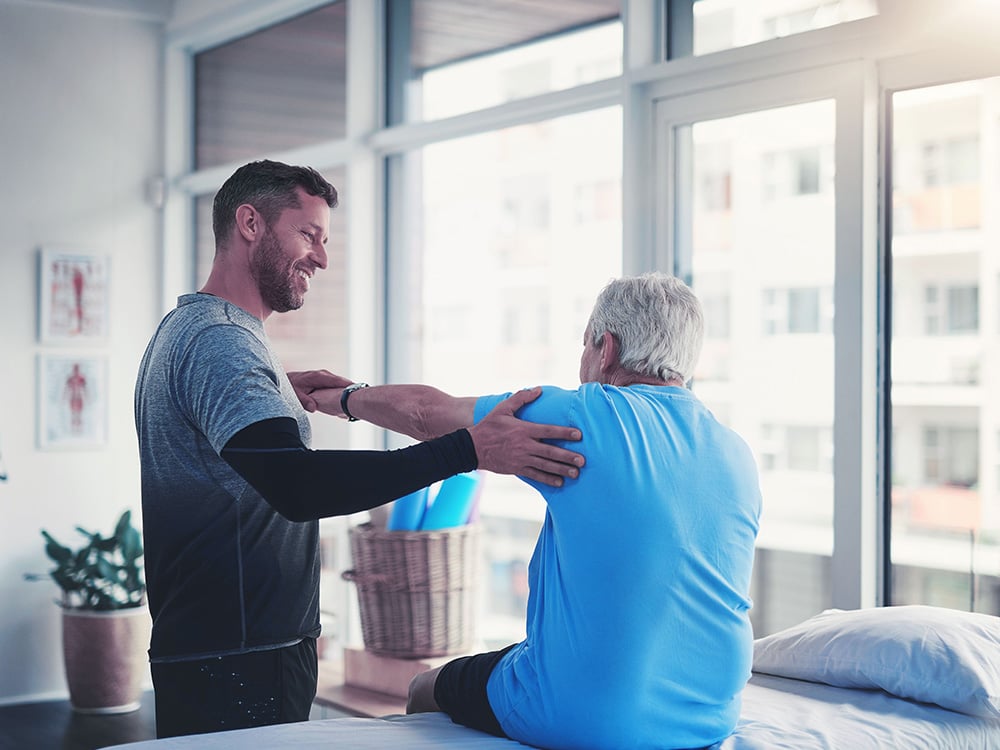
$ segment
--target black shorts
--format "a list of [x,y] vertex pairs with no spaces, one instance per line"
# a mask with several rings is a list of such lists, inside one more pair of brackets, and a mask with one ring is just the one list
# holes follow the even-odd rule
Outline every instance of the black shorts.
[[198,660],[150,664],[154,690],[156,733],[158,738],[220,731],[308,720],[317,687],[317,655],[315,638],[306,638],[297,644],[281,648]]
[[489,703],[487,691],[487,683],[493,670],[505,654],[515,646],[511,645],[501,650],[456,659],[444,665],[436,678],[434,688],[434,698],[441,710],[449,715],[454,722],[501,737],[506,737]]

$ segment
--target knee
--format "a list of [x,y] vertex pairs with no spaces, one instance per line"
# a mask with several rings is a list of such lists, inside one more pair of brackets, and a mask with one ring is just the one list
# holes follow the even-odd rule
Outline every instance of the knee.
[[409,682],[406,709],[406,714],[439,711],[440,709],[434,699],[434,684],[437,670],[430,670],[417,675]]

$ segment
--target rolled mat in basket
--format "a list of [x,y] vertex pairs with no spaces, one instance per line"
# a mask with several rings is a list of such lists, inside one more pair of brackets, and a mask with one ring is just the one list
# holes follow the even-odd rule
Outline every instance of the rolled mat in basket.
[[478,555],[478,526],[470,525],[433,531],[380,531],[368,523],[350,528],[349,532],[353,569],[342,574],[343,579],[356,583],[358,593],[362,634],[366,649],[378,654],[406,658],[441,656],[469,651],[474,641]]

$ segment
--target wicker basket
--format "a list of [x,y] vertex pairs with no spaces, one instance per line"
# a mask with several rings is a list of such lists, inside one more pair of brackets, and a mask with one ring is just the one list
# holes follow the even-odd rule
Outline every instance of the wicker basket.
[[366,649],[377,654],[406,658],[441,656],[469,651],[473,643],[478,553],[478,528],[475,524],[435,531],[379,531],[367,523],[351,528],[349,534],[354,569],[342,573],[343,579],[356,583],[359,599],[362,634]]

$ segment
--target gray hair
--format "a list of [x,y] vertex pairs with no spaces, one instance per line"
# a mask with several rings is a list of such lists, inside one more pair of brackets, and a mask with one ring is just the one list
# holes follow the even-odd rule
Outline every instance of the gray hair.
[[641,275],[615,279],[604,288],[598,297],[588,323],[588,334],[595,345],[599,345],[604,332],[610,332],[619,344],[621,365],[628,371],[666,381],[677,378],[686,383],[692,377],[702,346],[704,325],[701,304],[690,288],[676,277],[658,271]]

